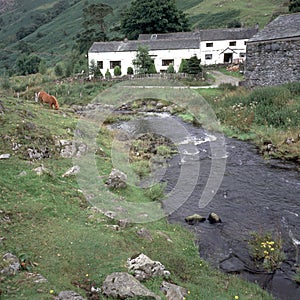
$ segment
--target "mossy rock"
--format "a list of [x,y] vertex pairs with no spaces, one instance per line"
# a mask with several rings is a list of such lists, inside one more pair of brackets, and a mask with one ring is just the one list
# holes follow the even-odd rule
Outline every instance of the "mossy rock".
[[187,216],[185,219],[186,222],[191,225],[194,225],[198,223],[203,222],[207,219],[206,218],[198,214],[192,214],[194,215]]

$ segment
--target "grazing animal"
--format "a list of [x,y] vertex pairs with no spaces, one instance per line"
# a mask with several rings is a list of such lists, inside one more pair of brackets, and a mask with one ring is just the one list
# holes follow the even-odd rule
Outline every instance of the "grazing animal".
[[36,96],[36,101],[40,101],[42,103],[49,103],[50,107],[51,108],[55,107],[56,111],[57,110],[59,109],[59,105],[57,100],[54,96],[50,95],[43,91],[40,91]]

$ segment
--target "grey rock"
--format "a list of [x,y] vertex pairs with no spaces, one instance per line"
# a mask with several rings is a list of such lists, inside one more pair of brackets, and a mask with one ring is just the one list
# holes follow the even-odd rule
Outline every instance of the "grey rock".
[[124,188],[127,186],[127,175],[119,170],[115,169],[113,169],[110,174],[108,179],[106,182],[109,188],[115,189]]
[[53,172],[46,168],[45,168],[43,164],[40,165],[40,166],[32,170],[35,172],[36,172],[37,175],[40,176],[44,174],[46,174],[50,176],[54,176]]
[[165,295],[167,300],[184,300],[186,295],[188,294],[188,290],[180,286],[174,284],[168,283],[170,282],[163,281],[162,285],[161,285],[160,289],[164,294]]
[[77,165],[76,165],[72,167],[63,174],[62,177],[66,177],[78,174],[80,171],[80,167]]
[[40,283],[44,283],[48,282],[47,279],[40,274],[27,272],[26,274],[26,278],[27,277],[33,280],[33,282],[38,284]]
[[143,285],[135,278],[131,275],[127,273],[121,272],[116,272],[107,276],[103,284],[102,288],[102,292],[104,296],[111,297],[119,299],[125,299],[129,298],[138,297],[138,299],[149,299],[160,300],[161,298],[152,292]]
[[73,291],[62,291],[62,293],[61,291],[56,299],[57,300],[85,300],[87,299],[83,297],[79,294]]
[[137,256],[132,257],[127,260],[128,268],[129,273],[133,273],[134,277],[141,281],[149,279],[153,277],[158,276],[168,277],[170,276],[170,272],[166,270],[164,265],[158,261],[154,261],[149,258],[149,257],[142,253]]
[[15,275],[18,271],[20,269],[20,265],[18,257],[17,257],[11,253],[7,253],[3,255],[3,260],[7,265],[7,267],[3,268],[0,272],[0,274],[2,274],[6,276]]
[[141,228],[141,229],[137,231],[137,235],[142,238],[145,239],[150,240],[148,241],[153,241],[153,239],[150,231],[144,228]]
[[1,154],[0,157],[0,159],[9,159],[10,158],[10,154]]

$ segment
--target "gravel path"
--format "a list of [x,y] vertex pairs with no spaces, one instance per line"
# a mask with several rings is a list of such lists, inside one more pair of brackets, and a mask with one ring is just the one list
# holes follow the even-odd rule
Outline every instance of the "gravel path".
[[222,83],[231,83],[233,85],[239,85],[240,79],[235,77],[226,75],[218,71],[210,71],[210,73],[215,79],[215,81],[214,86],[218,86]]

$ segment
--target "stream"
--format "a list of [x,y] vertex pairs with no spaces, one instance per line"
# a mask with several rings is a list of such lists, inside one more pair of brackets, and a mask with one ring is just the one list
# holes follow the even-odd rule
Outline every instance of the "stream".
[[[220,136],[185,123],[174,117],[167,115],[160,116],[148,115],[128,122],[119,123],[118,128],[136,136],[145,133],[153,132],[163,135],[173,134],[171,138],[178,147],[179,153],[169,159],[167,167],[154,171],[157,181],[167,183],[166,191],[170,196],[162,202],[170,222],[181,223],[196,235],[200,256],[213,266],[227,273],[238,274],[244,279],[257,283],[272,294],[275,299],[286,299],[293,300],[300,299],[300,284],[295,282],[293,278],[296,274],[296,266],[299,262],[298,243],[300,244],[300,205],[300,179],[299,168],[295,165],[274,160],[266,161],[257,152],[256,145],[230,138],[224,138],[225,157],[219,157],[224,163],[224,174],[218,188],[211,192],[213,196],[211,201],[205,206],[199,206],[199,201],[211,175],[212,161],[214,144],[220,142]],[[282,237],[285,259],[277,270],[271,273],[257,267],[250,256],[248,242],[251,232],[269,232]],[[223,223],[211,224],[207,221],[193,225],[185,223],[185,217],[196,213],[206,217],[212,212],[218,213]],[[173,197],[178,197],[178,192],[172,193],[178,187],[178,181],[181,188],[189,192],[183,195],[187,198],[174,208],[169,207]],[[178,134],[175,126],[180,127]],[[199,164],[199,169],[194,167]]]

